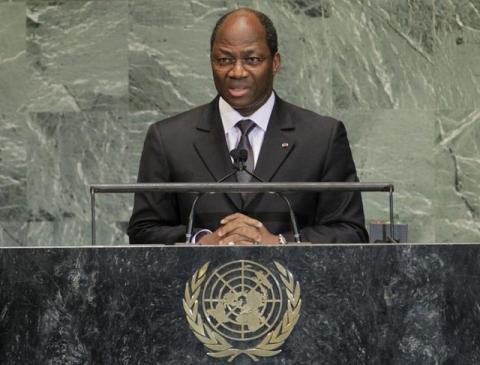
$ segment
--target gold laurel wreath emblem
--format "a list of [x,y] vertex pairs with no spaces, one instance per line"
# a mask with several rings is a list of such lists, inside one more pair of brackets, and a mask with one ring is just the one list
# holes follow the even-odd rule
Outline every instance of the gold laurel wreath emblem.
[[229,357],[228,362],[232,361],[241,354],[245,354],[255,361],[259,361],[258,357],[269,357],[277,355],[281,352],[281,347],[292,331],[299,318],[300,310],[302,302],[300,296],[300,284],[294,280],[292,273],[279,263],[274,261],[275,266],[280,274],[281,279],[285,287],[288,299],[286,310],[282,319],[275,329],[267,334],[254,348],[242,349],[235,348],[220,334],[212,330],[208,324],[204,322],[199,311],[199,307],[198,298],[200,294],[202,285],[205,279],[209,264],[208,262],[195,272],[190,281],[186,283],[183,305],[187,320],[194,334],[211,352],[206,352],[210,357],[221,358]]

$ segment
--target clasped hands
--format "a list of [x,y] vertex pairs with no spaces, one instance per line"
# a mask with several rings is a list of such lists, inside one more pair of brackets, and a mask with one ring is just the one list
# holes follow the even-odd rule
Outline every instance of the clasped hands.
[[240,213],[234,213],[223,218],[220,222],[220,227],[214,232],[205,235],[197,242],[202,245],[228,245],[232,244],[241,245],[250,245],[258,243],[263,244],[279,244],[279,237],[269,232],[262,222]]

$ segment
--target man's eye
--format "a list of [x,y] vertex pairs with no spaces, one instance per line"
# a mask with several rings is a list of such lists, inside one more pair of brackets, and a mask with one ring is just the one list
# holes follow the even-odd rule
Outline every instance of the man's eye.
[[217,64],[222,65],[230,65],[235,63],[235,60],[233,58],[229,58],[223,57],[221,58],[217,58]]
[[249,57],[244,59],[244,62],[249,65],[258,65],[262,63],[263,61],[263,59],[259,57]]

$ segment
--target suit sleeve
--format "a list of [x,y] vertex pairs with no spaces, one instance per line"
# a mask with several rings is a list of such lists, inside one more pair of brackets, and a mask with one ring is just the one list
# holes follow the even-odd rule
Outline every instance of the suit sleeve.
[[[365,222],[362,201],[360,192],[327,192],[318,194],[318,202],[316,208],[314,225],[302,227],[300,233],[303,241],[315,243],[361,243],[369,241],[368,234],[365,228]],[[356,182],[358,179],[345,128],[342,122],[337,122],[332,131],[322,173],[321,182]],[[288,241],[293,241],[293,233],[286,233],[285,235]]]
[[[134,199],[134,206],[132,215],[130,219],[127,232],[129,236],[130,244],[155,244],[159,243],[170,244],[184,241],[186,228],[185,225],[180,224],[176,195],[169,193],[150,192],[146,193],[136,193]],[[140,162],[138,178],[138,183],[151,183],[155,182],[159,183],[171,181],[171,174],[167,156],[164,147],[159,129],[157,125],[153,124],[149,129],[147,133]]]

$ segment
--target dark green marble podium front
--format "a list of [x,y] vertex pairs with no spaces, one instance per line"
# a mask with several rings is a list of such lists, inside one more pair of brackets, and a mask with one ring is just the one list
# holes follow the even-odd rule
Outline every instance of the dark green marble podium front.
[[[182,305],[186,283],[198,268],[208,261],[212,268],[234,260],[247,259],[270,267],[275,260],[290,270],[301,287],[302,308],[299,321],[276,357],[259,359],[259,363],[274,364],[480,364],[480,245],[472,244],[456,245],[325,245],[270,247],[186,247],[170,246],[51,248],[0,248],[0,364],[218,364],[227,362],[209,357],[206,349],[189,328]],[[232,363],[240,364],[253,363],[250,358],[242,354]]]

